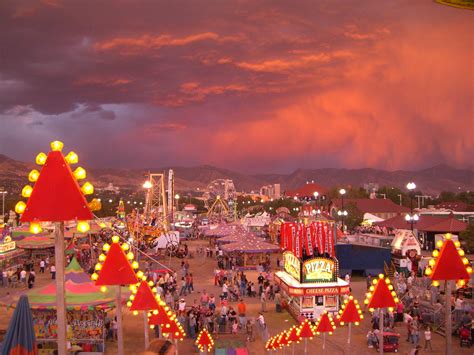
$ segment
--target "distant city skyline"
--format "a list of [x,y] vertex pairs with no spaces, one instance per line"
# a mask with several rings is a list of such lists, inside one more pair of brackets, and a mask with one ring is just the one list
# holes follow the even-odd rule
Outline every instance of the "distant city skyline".
[[66,150],[76,150],[86,166],[132,168],[209,165],[250,173],[271,172],[287,173],[299,168],[337,167],[418,170],[442,163],[461,168],[472,167],[474,119],[472,96],[472,12],[440,5],[431,0],[409,1],[283,1],[265,2],[227,1],[119,2],[110,0],[71,2],[51,0],[32,3],[9,0],[2,2],[0,9],[0,47],[5,49],[0,57],[0,153],[30,163],[38,152],[48,150],[50,140],[64,140]]

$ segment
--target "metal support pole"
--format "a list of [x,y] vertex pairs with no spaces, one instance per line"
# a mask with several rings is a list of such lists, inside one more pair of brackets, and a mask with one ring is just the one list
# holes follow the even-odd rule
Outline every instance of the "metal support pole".
[[117,284],[116,289],[116,309],[117,327],[118,355],[123,355],[124,351],[123,336],[123,326],[122,307],[121,290],[121,286]]
[[148,348],[149,344],[149,330],[147,312],[145,311],[143,311],[144,323],[144,336],[145,346],[145,350]]
[[384,309],[382,308],[380,308],[379,327],[379,332],[380,336],[379,341],[379,353],[382,354],[383,354],[383,333],[383,327],[384,321],[383,323],[384,311],[383,313]]
[[446,355],[451,355],[452,353],[452,328],[451,305],[452,281],[448,280],[446,281],[445,282],[445,306],[446,320],[445,318],[446,326],[446,349],[445,351]]
[[307,338],[305,338],[304,341],[304,354],[306,355],[307,353]]
[[64,276],[65,272],[64,253],[64,222],[55,222],[54,237],[55,235],[55,263],[56,273],[55,277],[56,287],[56,300],[57,322],[57,335],[58,355],[67,355],[66,336],[67,332],[66,331],[67,323],[65,297],[65,280]]
[[322,347],[323,353],[325,353],[326,345],[326,332],[324,332],[323,335],[323,343]]
[[293,340],[292,345],[292,355],[295,355],[295,343]]
[[349,346],[351,343],[351,329],[352,323],[349,323],[348,326],[348,342],[347,342]]

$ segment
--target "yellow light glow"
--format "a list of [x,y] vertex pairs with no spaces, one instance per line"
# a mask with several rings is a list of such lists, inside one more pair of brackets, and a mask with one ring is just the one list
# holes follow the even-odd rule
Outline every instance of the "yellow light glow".
[[95,265],[95,270],[100,271],[102,267],[102,264],[98,263]]
[[465,255],[465,254],[464,250],[460,249],[459,251],[458,249],[458,252],[461,257]]
[[452,234],[451,233],[446,233],[445,238],[445,239],[450,240],[452,238]]
[[144,274],[142,271],[138,271],[137,273],[137,277],[140,278],[142,278]]
[[22,195],[23,197],[28,198],[30,197],[33,190],[33,188],[29,185],[25,185],[22,190]]
[[432,267],[434,267],[434,266],[436,262],[434,259],[430,259],[429,261],[429,265]]
[[74,177],[78,180],[81,180],[86,178],[86,170],[81,167],[77,167],[74,171],[73,173]]
[[100,289],[101,292],[106,292],[107,291],[107,287],[105,286],[101,286]]
[[132,302],[131,301],[127,301],[127,306],[130,307],[132,306]]
[[15,212],[19,214],[23,214],[26,208],[26,204],[22,201],[19,201],[15,206]]
[[439,281],[436,280],[432,282],[433,286],[438,287],[439,285]]
[[438,240],[436,243],[436,247],[439,248],[441,248],[443,245],[443,241],[442,240]]
[[139,263],[136,261],[135,260],[132,264],[132,268],[135,269],[137,269],[139,267]]
[[118,243],[120,239],[119,236],[115,235],[112,237],[112,242],[114,243]]
[[110,245],[107,243],[106,242],[103,246],[103,250],[106,252],[110,250]]
[[131,252],[127,253],[127,259],[129,260],[133,260],[134,256],[135,255]]
[[431,268],[426,268],[425,273],[426,276],[430,276],[432,273],[432,272]]
[[435,258],[439,256],[439,251],[438,250],[434,250],[432,254],[434,256],[432,257],[436,257]]
[[89,231],[90,230],[90,226],[88,222],[86,221],[79,221],[77,224],[77,231],[81,233],[85,233]]
[[34,169],[29,173],[28,178],[30,182],[36,182],[38,179],[40,174],[38,170]]
[[123,243],[122,245],[122,249],[125,251],[127,251],[129,249],[129,245],[127,243]]
[[42,228],[40,224],[38,223],[33,222],[31,223],[30,224],[29,231],[33,234],[38,234],[42,232]]
[[61,141],[55,141],[51,142],[50,146],[51,146],[52,151],[61,151],[64,145]]
[[99,255],[99,259],[98,257],[99,261],[103,262],[104,260],[105,262],[106,256],[104,254]]
[[133,315],[136,315],[134,316],[138,315],[138,311],[134,310],[136,311],[133,311]]
[[470,275],[473,271],[472,267],[468,266],[466,269],[466,270]]
[[35,162],[36,160],[36,164],[40,165],[44,165],[47,159],[47,155],[45,153],[41,152],[36,156]]
[[456,248],[460,248],[461,244],[459,241],[455,241],[454,243],[456,247]]
[[94,193],[94,189],[93,185],[88,182],[87,182],[81,187],[81,191],[86,195],[89,195]]
[[72,151],[68,153],[65,158],[68,164],[72,165],[73,164],[77,164],[78,162],[78,157],[76,153]]
[[469,264],[469,260],[467,258],[463,258],[463,261],[464,265],[468,265]]
[[94,282],[95,281],[98,279],[98,274],[97,273],[93,273],[91,276],[91,278]]

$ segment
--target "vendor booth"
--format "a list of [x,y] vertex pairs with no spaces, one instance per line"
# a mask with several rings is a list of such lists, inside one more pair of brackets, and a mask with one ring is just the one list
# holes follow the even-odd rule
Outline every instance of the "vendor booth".
[[338,277],[338,262],[336,258],[316,257],[303,261],[291,252],[291,251],[287,251],[283,253],[284,270],[275,273],[275,281],[280,287],[289,300],[288,305],[288,311],[297,319],[302,316],[307,318],[316,320],[325,310],[334,314],[339,311],[340,303],[340,296],[346,294],[350,294],[350,288],[348,283]]
[[339,311],[340,303],[340,296],[350,293],[349,283],[339,278],[339,263],[336,257],[334,248],[336,232],[336,227],[332,221],[317,221],[310,224],[296,223],[283,223],[281,231],[281,246],[283,250],[283,262],[284,270],[275,272],[275,281],[281,288],[284,296],[288,297],[288,311],[297,319],[303,317],[316,320],[325,310],[334,314]]
[[[107,311],[114,307],[115,293],[112,289],[101,292],[100,287],[95,285],[88,274],[84,272],[74,257],[65,271],[65,288],[68,324],[67,334],[68,340],[77,351],[96,352],[101,353],[105,351],[105,338],[104,321]],[[56,290],[56,283],[51,283],[46,286],[26,292],[34,317],[34,325],[36,340],[42,347],[40,354],[53,354],[56,347]],[[0,305],[7,308],[14,307],[18,300],[19,295],[11,295],[0,299]],[[128,297],[128,291],[123,296]]]
[[419,241],[411,230],[403,230],[401,229],[396,231],[396,233],[391,245],[392,247],[392,261],[395,267],[396,271],[408,274],[412,272],[418,273],[418,264],[421,257],[421,247]]

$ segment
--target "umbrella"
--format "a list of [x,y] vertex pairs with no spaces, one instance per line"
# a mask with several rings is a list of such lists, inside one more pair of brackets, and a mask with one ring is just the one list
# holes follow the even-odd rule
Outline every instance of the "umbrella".
[[4,340],[1,354],[20,355],[29,355],[38,354],[37,350],[33,325],[33,320],[27,296],[22,295],[19,300],[12,317]]

